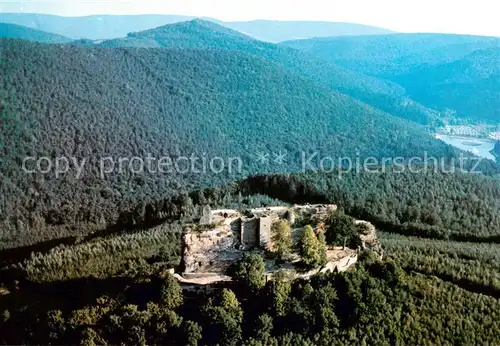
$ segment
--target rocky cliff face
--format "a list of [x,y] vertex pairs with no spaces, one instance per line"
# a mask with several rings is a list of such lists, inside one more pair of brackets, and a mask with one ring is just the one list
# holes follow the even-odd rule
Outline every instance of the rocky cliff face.
[[184,231],[183,240],[183,253],[184,273],[191,274],[223,273],[234,261],[241,259],[242,253],[239,249],[239,235],[231,226],[231,222],[227,222],[211,227],[195,228],[197,227],[186,227]]

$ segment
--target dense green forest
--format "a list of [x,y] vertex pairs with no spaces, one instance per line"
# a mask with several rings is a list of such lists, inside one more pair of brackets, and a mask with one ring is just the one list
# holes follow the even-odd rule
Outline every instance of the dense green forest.
[[147,14],[148,15],[94,15],[78,17],[66,17],[49,14],[39,13],[12,13],[4,12],[0,14],[0,22],[10,23],[64,36],[73,39],[84,39],[95,40],[110,39],[118,37],[124,37],[128,32],[145,30],[167,24],[194,19],[192,16]]
[[[26,267],[29,275],[53,277],[65,276],[74,269],[60,270],[59,266],[70,264],[76,271],[76,277],[81,277],[81,270],[91,276],[106,277],[98,266],[97,273],[92,272],[92,265],[87,266],[83,263],[99,262],[100,253],[112,257],[117,271],[131,259],[137,259],[148,254],[152,256],[160,251],[163,244],[169,243],[166,253],[174,250],[171,261],[178,261],[180,243],[180,239],[168,242],[162,240],[180,232],[179,224],[195,220],[200,217],[203,205],[208,204],[215,208],[232,208],[241,210],[250,207],[288,203],[335,203],[348,215],[372,222],[378,229],[395,234],[440,240],[465,241],[481,244],[500,243],[500,188],[497,180],[470,174],[412,173],[390,173],[376,174],[371,173],[346,175],[341,179],[331,174],[321,173],[307,174],[255,176],[218,188],[201,190],[149,202],[142,201],[132,208],[122,210],[116,222],[103,231],[85,236],[84,228],[72,232],[80,237],[68,237],[72,233],[58,235],[61,239],[44,244],[3,251],[0,259],[7,262],[28,260]],[[35,244],[37,235],[27,232],[17,236],[12,245]],[[58,266],[52,268],[53,262],[63,260]],[[39,252],[36,257],[31,256],[32,251]]]
[[84,42],[75,42],[75,44],[104,46],[105,47],[143,47],[156,48],[160,47],[190,49],[214,49],[244,52],[273,62],[292,72],[301,74],[312,80],[315,84],[320,84],[334,91],[339,91],[377,108],[399,117],[423,123],[428,123],[438,117],[437,113],[413,101],[407,97],[402,87],[390,81],[380,79],[347,69],[338,66],[297,50],[284,46],[258,41],[240,33],[217,24],[202,20],[178,23],[140,32],[130,33],[127,37],[95,43]]
[[[497,244],[469,243],[411,237],[385,232],[379,234],[385,254],[383,261],[371,252],[365,252],[354,269],[340,274],[318,275],[307,281],[294,280],[280,274],[273,280],[265,282],[259,264],[254,262],[252,281],[244,280],[223,284],[198,292],[182,291],[177,281],[165,271],[180,262],[180,223],[199,218],[202,205],[242,209],[264,205],[276,205],[285,203],[263,195],[245,195],[244,191],[256,182],[255,178],[218,189],[207,189],[141,207],[126,218],[145,230],[124,232],[126,226],[118,233],[86,239],[75,245],[60,245],[47,252],[34,253],[18,263],[4,262],[0,284],[0,340],[7,344],[32,343],[57,344],[108,344],[275,345],[412,344],[448,344],[461,345],[498,343],[500,279]],[[273,194],[280,188],[289,202],[317,201],[325,198],[327,190],[311,190],[311,185],[301,185],[296,178],[286,177],[290,189],[278,184],[286,178],[270,177],[266,187]],[[327,240],[332,238],[328,232],[336,232],[336,228],[328,227]],[[471,187],[475,182],[465,179],[462,183]],[[169,221],[152,226],[158,218]],[[438,194],[448,193],[445,186]],[[492,189],[485,184],[485,191]]]
[[[61,35],[75,39],[86,39],[93,40],[112,39],[120,37],[125,37],[128,33],[142,31],[173,23],[195,19],[195,17],[190,16],[149,14],[143,15],[93,15],[82,17],[67,17],[37,13],[0,13],[0,22],[11,23]],[[345,35],[358,35],[389,34],[390,30],[371,26],[352,23],[340,23],[308,21],[283,21],[261,20],[230,22],[210,18],[206,19],[237,31],[243,32],[257,39],[272,42],[277,42],[294,39],[298,37],[306,38],[315,37],[327,37]]]
[[409,97],[427,107],[441,111],[448,109],[455,111],[458,116],[477,121],[499,122],[500,99],[498,93],[500,86],[500,70],[498,62],[500,58],[500,39],[495,37],[470,36],[465,35],[421,34],[395,34],[389,35],[329,38],[320,38],[285,42],[284,45],[301,50],[324,60],[352,70],[395,82],[404,87]]
[[[215,186],[253,173],[271,171],[297,171],[302,169],[301,153],[317,153],[321,157],[406,157],[428,155],[447,158],[457,155],[457,151],[430,136],[420,127],[378,111],[341,94],[334,94],[299,75],[291,73],[274,64],[244,53],[204,50],[130,49],[87,48],[68,45],[46,45],[16,40],[2,39],[0,114],[7,139],[4,144],[2,193],[0,197],[3,237],[2,248],[22,243],[27,233],[33,239],[26,245],[67,235],[77,235],[113,225],[121,211],[129,209],[140,202],[160,199],[173,192],[190,191],[195,186]],[[219,174],[168,171],[164,174],[148,172],[137,174],[125,162],[124,167],[102,177],[100,173],[100,159],[110,157],[114,159],[137,157],[145,159],[149,154],[154,158],[166,156],[173,159],[194,155],[210,160],[215,157],[225,158],[225,169]],[[56,177],[52,171],[48,174],[26,174],[21,168],[25,156],[55,158],[63,156],[75,160],[80,166],[85,158],[85,168],[79,176],[74,161],[68,174]],[[262,164],[255,159],[259,152],[271,154],[286,153],[287,160],[285,165]],[[241,158],[241,165],[234,165],[233,157]],[[36,163],[30,162],[29,169],[33,169]]]
[[[497,91],[500,86],[499,55],[499,38],[461,35],[425,34],[407,34],[373,35],[309,39],[296,41],[288,41],[278,45],[258,41],[235,31],[212,21],[196,20],[171,24],[143,31],[129,33],[127,37],[102,41],[80,40],[71,43],[86,46],[153,48],[163,47],[176,48],[219,49],[244,52],[270,60],[291,71],[302,74],[329,88],[346,94],[396,116],[427,125],[439,125],[443,114],[451,109],[459,116],[478,121],[496,121],[499,116],[497,111],[500,107],[485,106],[498,104],[499,100]],[[19,33],[13,36],[7,33],[5,37],[16,37],[45,42],[66,42],[63,37],[46,38],[36,30],[4,23],[9,32]],[[170,19],[152,18],[155,22]]]
[[[2,341],[9,344],[28,343],[59,344],[120,344],[259,345],[332,345],[359,344],[448,344],[452,345],[495,344],[499,342],[499,300],[487,295],[474,293],[437,278],[412,272],[406,273],[396,262],[389,260],[379,262],[368,254],[353,271],[316,277],[309,281],[288,281],[281,276],[257,289],[236,283],[216,288],[212,293],[193,294],[183,293],[175,280],[167,274],[142,272],[131,278],[119,278],[105,282],[93,280],[57,283],[45,287],[37,284],[21,285],[0,298],[3,315],[0,325]],[[33,298],[32,292],[36,292],[36,302]]]
[[[101,41],[82,39],[68,43],[64,37],[10,24],[0,24],[0,344],[159,345],[451,345],[500,345],[500,165],[490,160],[479,161],[431,136],[432,127],[444,124],[443,112],[482,122],[498,122],[500,76],[498,38],[459,35],[407,34],[309,39],[275,44],[262,42],[211,21],[195,20],[142,31],[158,23],[182,20],[180,16],[142,16],[127,37]],[[183,229],[186,224],[198,223],[206,207],[240,210],[243,214],[256,207],[317,203],[338,205],[319,225],[304,217],[299,223],[305,230],[295,243],[287,220],[272,226],[272,237],[277,249],[250,253],[234,263],[226,274],[233,280],[208,286],[181,286],[170,271],[183,272]],[[280,262],[295,249],[305,271],[326,264],[327,246],[347,246],[358,251],[358,263],[345,272],[314,275],[311,279],[297,279],[279,271],[272,279],[264,275],[265,259]],[[73,19],[96,35],[112,23],[118,24],[113,34],[133,24],[133,17],[93,16]],[[367,220],[375,226],[381,246],[376,253],[362,247],[360,235],[363,230],[355,220]],[[57,16],[40,16],[37,25],[65,31],[80,39],[79,29]],[[251,31],[259,22],[241,22],[238,27]],[[426,164],[412,164],[411,157],[431,158]],[[274,34],[291,35],[283,22]],[[31,15],[10,15],[28,25]],[[55,171],[54,165],[62,157],[65,171]],[[340,30],[338,26],[318,26],[317,31]],[[345,27],[349,30],[380,30],[368,27]],[[305,21],[299,31],[313,30]],[[500,158],[500,142],[492,152]]]
[[446,34],[395,34],[391,35],[383,35],[348,37],[317,38],[283,42],[283,45],[306,51],[325,60],[333,61],[344,67],[371,75],[384,76],[395,76],[410,72],[414,68],[423,65],[434,66],[458,60],[478,50],[493,48],[498,48],[500,39],[496,37]]
[[0,23],[0,37],[16,39],[21,39],[30,41],[34,41],[46,43],[66,43],[72,40],[63,36],[30,28],[24,26],[12,24],[4,23]]

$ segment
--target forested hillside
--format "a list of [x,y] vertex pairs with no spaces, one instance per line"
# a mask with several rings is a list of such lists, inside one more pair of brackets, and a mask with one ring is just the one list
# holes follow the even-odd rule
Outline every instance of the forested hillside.
[[15,24],[60,35],[74,39],[80,39],[84,38],[93,40],[102,39],[109,39],[119,37],[124,37],[128,32],[144,30],[167,24],[193,19],[194,17],[187,16],[167,15],[94,15],[78,17],[66,17],[48,14],[34,13],[0,13],[0,22]]
[[500,116],[500,43],[498,48],[479,50],[459,60],[430,67],[415,68],[408,74],[398,76],[392,79],[405,87],[412,98],[430,107],[438,109],[448,108],[456,111],[458,115],[472,119],[487,120],[497,122]]
[[479,36],[444,34],[394,34],[392,35],[383,35],[348,37],[317,38],[282,42],[283,45],[304,51],[328,61],[332,61],[341,66],[371,75],[388,77],[408,73],[414,68],[423,65],[433,66],[458,60],[478,50],[498,47],[500,43],[500,38]]
[[[171,24],[191,17],[158,15],[63,17],[48,15],[3,13],[0,23],[0,36],[0,345],[190,345],[195,346],[500,345],[500,163],[475,157],[486,137],[497,138],[500,115],[500,38],[441,34],[388,34],[386,29],[343,23],[257,21],[233,23],[199,20]],[[467,154],[445,143],[445,132],[482,138],[458,140],[472,151]],[[315,38],[275,44],[256,40],[277,41],[299,37],[364,34],[367,36]],[[500,141],[491,152],[500,159]]]
[[[140,15],[94,15],[79,17],[65,17],[45,14],[27,13],[0,13],[0,22],[16,24],[69,37],[75,39],[88,39],[92,40],[103,39],[112,39],[120,37],[125,37],[128,33],[146,30],[168,24],[195,19],[191,16],[167,15],[156,15],[152,14]],[[303,38],[339,36],[344,35],[367,35],[392,33],[388,30],[372,26],[350,23],[295,21],[281,21],[263,20],[232,22],[225,22],[214,19],[208,19],[217,23],[264,41],[275,42]]]
[[0,23],[0,37],[16,39],[21,39],[30,41],[34,41],[46,43],[66,43],[71,41],[70,39],[63,36],[34,29],[14,24]]
[[[145,213],[136,213],[137,221],[145,226],[158,216],[164,220],[160,226],[131,233],[119,232],[101,238],[97,235],[73,245],[61,245],[48,251],[37,252],[10,266],[0,269],[0,312],[0,340],[8,344],[31,343],[142,343],[217,345],[293,345],[297,343],[327,345],[354,343],[383,344],[389,340],[397,344],[496,344],[499,340],[498,319],[500,288],[497,244],[476,243],[498,232],[498,183],[490,178],[458,174],[454,175],[398,173],[387,177],[351,176],[344,182],[332,178],[331,174],[255,177],[217,189],[203,190],[144,206]],[[377,224],[384,252],[383,260],[368,251],[362,254],[356,267],[347,272],[316,276],[309,280],[293,280],[281,272],[272,280],[266,280],[258,266],[250,265],[251,279],[223,283],[197,293],[182,290],[174,278],[166,272],[179,262],[181,223],[198,219],[203,205],[208,203],[214,207],[244,209],[252,206],[284,204],[267,196],[251,194],[250,190],[266,191],[291,203],[340,201],[348,212],[374,218],[380,214],[388,222]],[[401,218],[410,218],[416,227],[439,226],[424,239],[400,235],[407,229]],[[461,223],[465,242],[434,239],[448,237],[443,227]],[[435,218],[429,205],[442,212],[443,218]],[[407,198],[401,201],[402,188]]]
[[[421,128],[373,109],[341,94],[335,94],[302,77],[264,60],[248,54],[211,50],[119,49],[90,48],[67,45],[49,45],[2,39],[2,88],[0,96],[4,144],[2,198],[1,202],[4,225],[3,247],[23,233],[29,233],[32,241],[84,232],[89,222],[99,229],[115,221],[119,213],[141,201],[153,200],[172,191],[185,191],[196,185],[216,185],[238,176],[271,170],[282,171],[302,169],[301,152],[310,153],[315,152],[335,158],[344,156],[407,157],[427,152],[438,157],[450,157],[455,151],[427,135]],[[166,156],[175,159],[193,154],[210,160],[216,156],[226,158],[226,168],[219,174],[174,173],[135,174],[127,165],[119,174],[117,169],[102,177],[99,171],[101,158],[110,156],[115,160],[137,156],[145,159],[149,153],[156,158]],[[81,176],[72,165],[68,174],[56,177],[53,171],[48,174],[25,174],[21,168],[24,156],[57,158],[62,156],[87,161]],[[282,152],[287,154],[286,165],[263,165],[255,158],[261,152],[271,155]],[[241,158],[241,171],[235,165],[231,174],[227,174],[231,157]]]
[[373,26],[350,23],[326,22],[298,21],[283,21],[261,20],[256,20],[244,22],[227,22],[215,21],[217,23],[250,36],[259,40],[278,43],[286,40],[319,37],[344,36],[361,35],[379,35],[393,33],[389,30]]
[[500,243],[500,187],[498,179],[473,174],[453,173],[455,174],[436,173],[431,169],[414,173],[407,167],[405,172],[392,168],[383,173],[363,172],[359,173],[353,172],[344,175],[340,179],[337,173],[312,173],[297,175],[260,176],[248,178],[242,185],[247,193],[264,193],[275,198],[291,202],[302,201],[335,203],[341,206],[349,215],[371,221],[381,229],[395,233],[431,238],[465,241],[492,242]]
[[[315,57],[287,47],[258,41],[240,33],[211,22],[200,20],[178,23],[140,32],[130,33],[127,38],[123,38],[96,43],[97,46],[114,47],[133,47],[199,49],[215,49],[244,52],[273,62],[292,72],[302,74],[317,84],[321,84],[334,91],[339,91],[398,117],[415,121],[426,124],[437,117],[437,113],[409,99],[402,87],[392,82],[372,77],[343,68]],[[84,42],[75,42],[75,44],[89,45],[89,41]]]
[[325,60],[362,73],[393,81],[405,88],[409,97],[430,108],[438,110],[452,109],[459,116],[478,121],[499,121],[500,98],[498,92],[500,85],[500,39],[495,37],[431,34],[395,34],[397,35],[365,36],[349,38],[324,38],[286,42],[284,45],[298,49]]
[[215,287],[208,293],[185,293],[172,276],[161,272],[161,268],[151,272],[137,264],[126,276],[105,280],[75,280],[42,285],[28,282],[4,288],[0,301],[3,317],[0,321],[1,340],[7,344],[28,344],[32,343],[57,344],[142,344],[207,345],[309,345],[386,344],[390,342],[396,344],[497,344],[499,340],[499,300],[491,296],[464,289],[431,275],[422,275],[415,271],[405,272],[397,259],[380,261],[367,254],[353,271],[316,277],[309,281],[301,280],[289,281],[285,274],[267,282],[259,271],[255,270],[255,280],[265,283],[256,287],[237,282]]

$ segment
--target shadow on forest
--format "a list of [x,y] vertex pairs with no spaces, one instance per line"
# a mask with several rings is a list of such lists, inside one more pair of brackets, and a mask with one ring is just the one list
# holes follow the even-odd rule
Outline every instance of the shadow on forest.
[[452,275],[437,273],[428,273],[424,271],[411,267],[406,267],[402,269],[404,269],[407,273],[411,274],[411,272],[421,274],[427,276],[432,276],[455,285],[467,291],[474,293],[486,295],[493,297],[493,298],[500,299],[500,289],[497,288],[490,285],[484,285],[477,283],[471,281],[466,279],[455,279]]

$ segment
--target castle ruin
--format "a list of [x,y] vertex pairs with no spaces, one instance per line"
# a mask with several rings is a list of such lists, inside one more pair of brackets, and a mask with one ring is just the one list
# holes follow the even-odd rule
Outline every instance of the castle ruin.
[[205,207],[199,223],[185,226],[183,234],[183,277],[189,279],[201,279],[209,277],[216,277],[218,281],[226,279],[224,274],[229,266],[242,257],[245,251],[253,249],[263,251],[272,249],[271,229],[274,223],[282,219],[286,220],[291,224],[294,235],[300,234],[301,227],[294,228],[295,221],[301,218],[306,218],[310,220],[320,220],[324,218],[331,212],[338,208],[334,205],[303,205],[304,206],[258,208],[241,212],[229,209],[215,210]]

